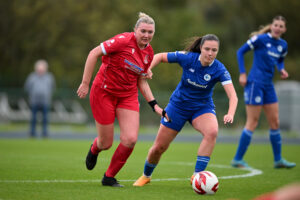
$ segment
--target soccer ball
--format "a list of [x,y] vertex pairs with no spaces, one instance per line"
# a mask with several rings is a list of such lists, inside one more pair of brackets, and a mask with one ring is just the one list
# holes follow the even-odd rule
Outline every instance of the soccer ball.
[[209,171],[204,171],[197,173],[193,179],[192,183],[192,187],[194,191],[198,194],[204,195],[205,194],[215,194],[217,191],[219,186],[219,182],[217,176],[213,173]]

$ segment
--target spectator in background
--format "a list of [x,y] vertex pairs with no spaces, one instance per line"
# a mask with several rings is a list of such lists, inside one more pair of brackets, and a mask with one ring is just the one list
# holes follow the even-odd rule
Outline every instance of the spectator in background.
[[48,111],[50,107],[52,95],[55,88],[55,81],[53,76],[48,70],[48,65],[47,61],[43,60],[37,60],[34,67],[35,71],[30,74],[27,78],[25,84],[25,90],[28,94],[29,98],[29,101],[32,113],[30,127],[30,137],[36,137],[36,131],[37,113],[40,111],[43,117],[42,124],[42,136],[46,138],[48,135],[47,127],[48,125]]

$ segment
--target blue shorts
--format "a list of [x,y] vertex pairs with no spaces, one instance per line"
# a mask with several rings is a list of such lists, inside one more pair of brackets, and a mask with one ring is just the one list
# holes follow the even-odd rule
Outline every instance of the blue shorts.
[[213,104],[201,104],[197,109],[193,110],[185,110],[176,106],[171,103],[169,103],[165,109],[167,114],[171,120],[171,122],[166,122],[168,121],[164,118],[161,119],[161,124],[162,124],[167,127],[177,131],[179,132],[182,128],[187,120],[188,121],[192,124],[192,121],[199,116],[206,113],[211,113],[216,115],[215,110],[215,108]]
[[278,102],[278,101],[275,89],[273,84],[262,84],[255,82],[247,82],[247,83],[244,89],[244,98],[245,104],[250,105],[262,105],[274,103]]

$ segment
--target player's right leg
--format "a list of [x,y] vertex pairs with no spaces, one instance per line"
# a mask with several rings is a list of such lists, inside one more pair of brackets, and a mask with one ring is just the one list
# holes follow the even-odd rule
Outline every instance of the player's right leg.
[[97,162],[97,158],[100,151],[109,149],[112,146],[113,140],[114,122],[116,114],[115,113],[116,107],[116,103],[117,99],[99,86],[93,84],[90,93],[90,102],[91,108],[95,121],[98,137],[94,141],[90,148],[88,153],[86,157],[86,166],[88,170],[92,170],[95,166]]
[[151,176],[155,168],[159,161],[161,156],[168,148],[170,143],[171,143],[178,133],[178,131],[172,129],[167,127],[166,126],[161,124],[158,132],[157,136],[153,145],[150,149],[148,153],[147,159],[145,162],[143,175],[132,185],[134,186],[138,186],[140,187],[145,185],[146,184],[150,183],[151,179]]
[[233,160],[232,159],[231,164],[233,167],[240,168],[247,168],[251,167],[243,160],[243,158],[250,144],[252,137],[252,135],[254,131],[257,126],[262,108],[262,105],[246,105],[246,108],[247,118],[245,127],[242,132],[237,150]]
[[113,136],[114,124],[102,125],[97,122],[96,121],[96,126],[98,133],[98,137],[95,138],[93,144],[92,144],[86,157],[86,166],[88,170],[92,170],[95,166],[97,162],[98,154],[103,150],[107,150],[112,146],[113,140]]

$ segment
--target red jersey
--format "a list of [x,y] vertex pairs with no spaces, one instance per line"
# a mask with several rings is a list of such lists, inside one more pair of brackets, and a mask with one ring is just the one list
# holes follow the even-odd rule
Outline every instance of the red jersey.
[[111,93],[116,96],[123,97],[133,95],[137,95],[138,90],[137,88],[137,84],[139,76],[144,75],[147,71],[152,61],[154,53],[152,48],[150,44],[142,50],[138,47],[134,32],[129,33],[124,33],[117,35],[110,39],[100,44],[102,51],[104,55],[102,58],[102,63],[93,83],[97,85]]

